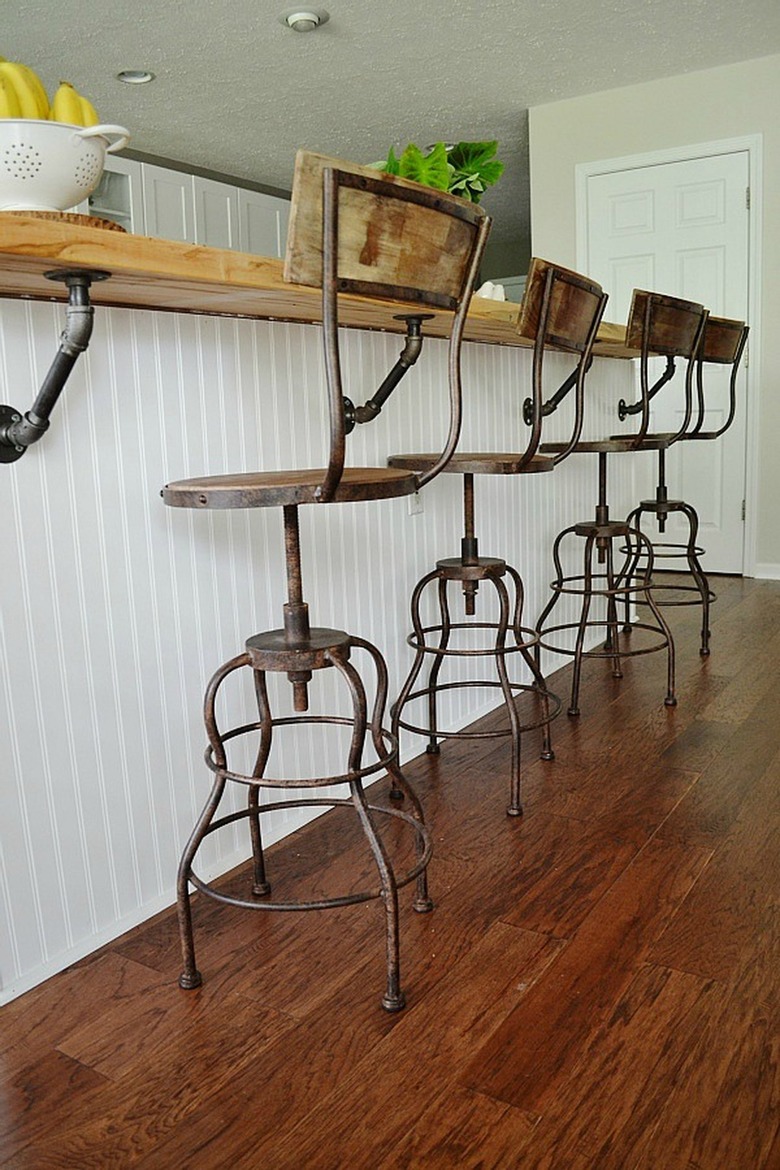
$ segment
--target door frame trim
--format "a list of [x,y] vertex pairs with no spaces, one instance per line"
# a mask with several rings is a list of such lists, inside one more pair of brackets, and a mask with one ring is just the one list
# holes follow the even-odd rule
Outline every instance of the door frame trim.
[[589,271],[587,240],[587,180],[594,176],[721,155],[746,152],[748,157],[748,179],[751,196],[750,213],[748,219],[748,319],[751,329],[747,374],[747,400],[745,468],[745,490],[746,513],[743,552],[743,575],[756,576],[757,560],[757,522],[759,491],[759,470],[758,466],[760,399],[759,389],[761,385],[760,364],[762,197],[763,151],[763,135],[756,134],[698,144],[668,148],[615,158],[580,163],[575,165],[575,205],[576,265],[579,271]]

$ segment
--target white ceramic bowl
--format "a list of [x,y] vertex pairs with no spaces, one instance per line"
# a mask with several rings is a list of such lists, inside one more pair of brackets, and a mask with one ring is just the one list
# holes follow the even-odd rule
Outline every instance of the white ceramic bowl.
[[86,128],[63,123],[28,119],[0,119],[0,210],[64,211],[83,201],[99,184],[103,171],[106,153],[121,150],[129,140],[129,134],[124,128],[111,125],[99,125]]

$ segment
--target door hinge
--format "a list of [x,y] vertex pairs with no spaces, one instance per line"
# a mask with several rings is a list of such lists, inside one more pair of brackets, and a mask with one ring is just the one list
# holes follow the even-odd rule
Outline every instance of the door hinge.
[[750,210],[751,204],[751,194],[750,187],[747,187],[745,193],[745,203],[746,209]]
[[741,508],[741,518],[743,522],[746,518],[746,500],[743,498]]

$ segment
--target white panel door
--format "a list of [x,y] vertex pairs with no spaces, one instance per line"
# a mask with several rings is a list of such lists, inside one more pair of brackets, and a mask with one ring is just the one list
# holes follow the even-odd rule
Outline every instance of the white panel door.
[[[649,289],[703,303],[714,315],[746,320],[748,309],[749,214],[748,210],[749,152],[738,152],[592,175],[587,180],[587,271],[611,294],[606,316],[613,321],[626,321],[633,287]],[[695,506],[700,518],[699,542],[706,550],[705,566],[708,571],[738,573],[743,571],[746,409],[746,373],[740,373],[737,418],[728,432],[716,442],[679,443],[667,453],[667,476],[670,498],[684,498]],[[704,429],[718,429],[728,408],[728,378],[723,370],[706,367],[708,412]],[[676,389],[661,390],[654,404],[652,429],[677,430],[682,410]],[[677,516],[667,527],[670,541],[683,538],[683,526]]]

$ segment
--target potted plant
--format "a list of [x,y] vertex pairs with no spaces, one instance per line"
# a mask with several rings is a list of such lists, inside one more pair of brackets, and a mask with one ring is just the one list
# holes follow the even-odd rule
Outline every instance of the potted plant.
[[503,173],[504,164],[494,157],[498,147],[497,141],[449,143],[438,142],[424,152],[414,144],[409,144],[399,157],[391,147],[386,160],[371,165],[390,175],[396,175],[436,189],[447,191],[478,204],[486,188],[496,183]]

